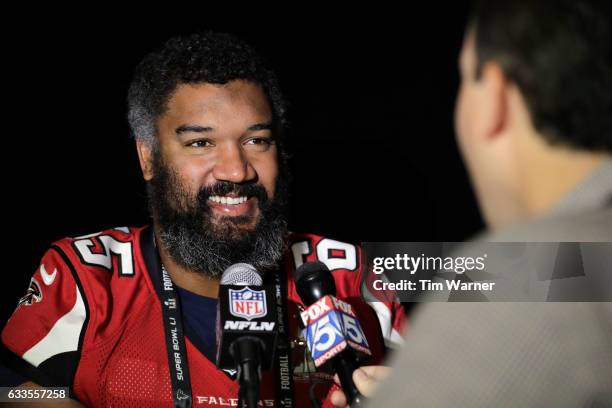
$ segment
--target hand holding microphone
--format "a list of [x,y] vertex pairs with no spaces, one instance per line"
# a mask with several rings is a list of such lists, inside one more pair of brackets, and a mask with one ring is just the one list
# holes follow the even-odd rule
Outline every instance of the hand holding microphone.
[[[391,372],[391,368],[386,366],[378,365],[374,366],[363,366],[354,371],[352,377],[356,387],[363,396],[367,397],[371,397],[378,387],[380,383],[388,377]],[[331,396],[331,403],[338,408],[344,408],[348,406],[348,402],[346,396],[342,390],[335,390]],[[337,376],[334,379],[338,385],[341,385]]]

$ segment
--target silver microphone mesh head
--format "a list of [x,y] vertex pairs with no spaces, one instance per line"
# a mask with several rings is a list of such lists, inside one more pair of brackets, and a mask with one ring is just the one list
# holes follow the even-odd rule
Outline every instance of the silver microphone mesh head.
[[245,263],[237,263],[228,267],[223,273],[221,279],[220,284],[225,285],[246,285],[261,286],[263,283],[262,277],[252,265]]

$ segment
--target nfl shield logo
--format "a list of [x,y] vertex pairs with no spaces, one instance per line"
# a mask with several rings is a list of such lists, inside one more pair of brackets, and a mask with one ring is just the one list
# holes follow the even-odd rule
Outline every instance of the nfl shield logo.
[[265,316],[267,312],[265,292],[262,290],[259,291],[250,289],[249,287],[244,287],[243,289],[237,290],[229,289],[230,299],[230,312],[232,315],[250,320],[256,318]]

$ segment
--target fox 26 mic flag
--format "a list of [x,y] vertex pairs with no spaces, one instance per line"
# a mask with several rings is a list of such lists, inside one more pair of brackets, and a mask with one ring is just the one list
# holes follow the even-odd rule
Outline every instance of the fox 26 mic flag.
[[318,368],[348,347],[354,350],[357,356],[363,357],[371,354],[364,332],[351,305],[328,294],[311,305],[300,314],[305,327],[304,335],[313,360]]

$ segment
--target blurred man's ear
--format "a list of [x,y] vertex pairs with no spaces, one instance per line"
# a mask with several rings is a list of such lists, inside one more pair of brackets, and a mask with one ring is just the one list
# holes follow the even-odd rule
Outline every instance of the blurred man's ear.
[[153,178],[153,156],[152,151],[150,145],[146,142],[139,138],[136,141],[136,147],[143,176],[143,177],[147,182]]
[[484,64],[481,74],[480,83],[481,81],[483,102],[479,114],[483,123],[484,131],[487,138],[496,138],[503,134],[507,118],[507,81],[503,72],[499,64],[493,60]]

